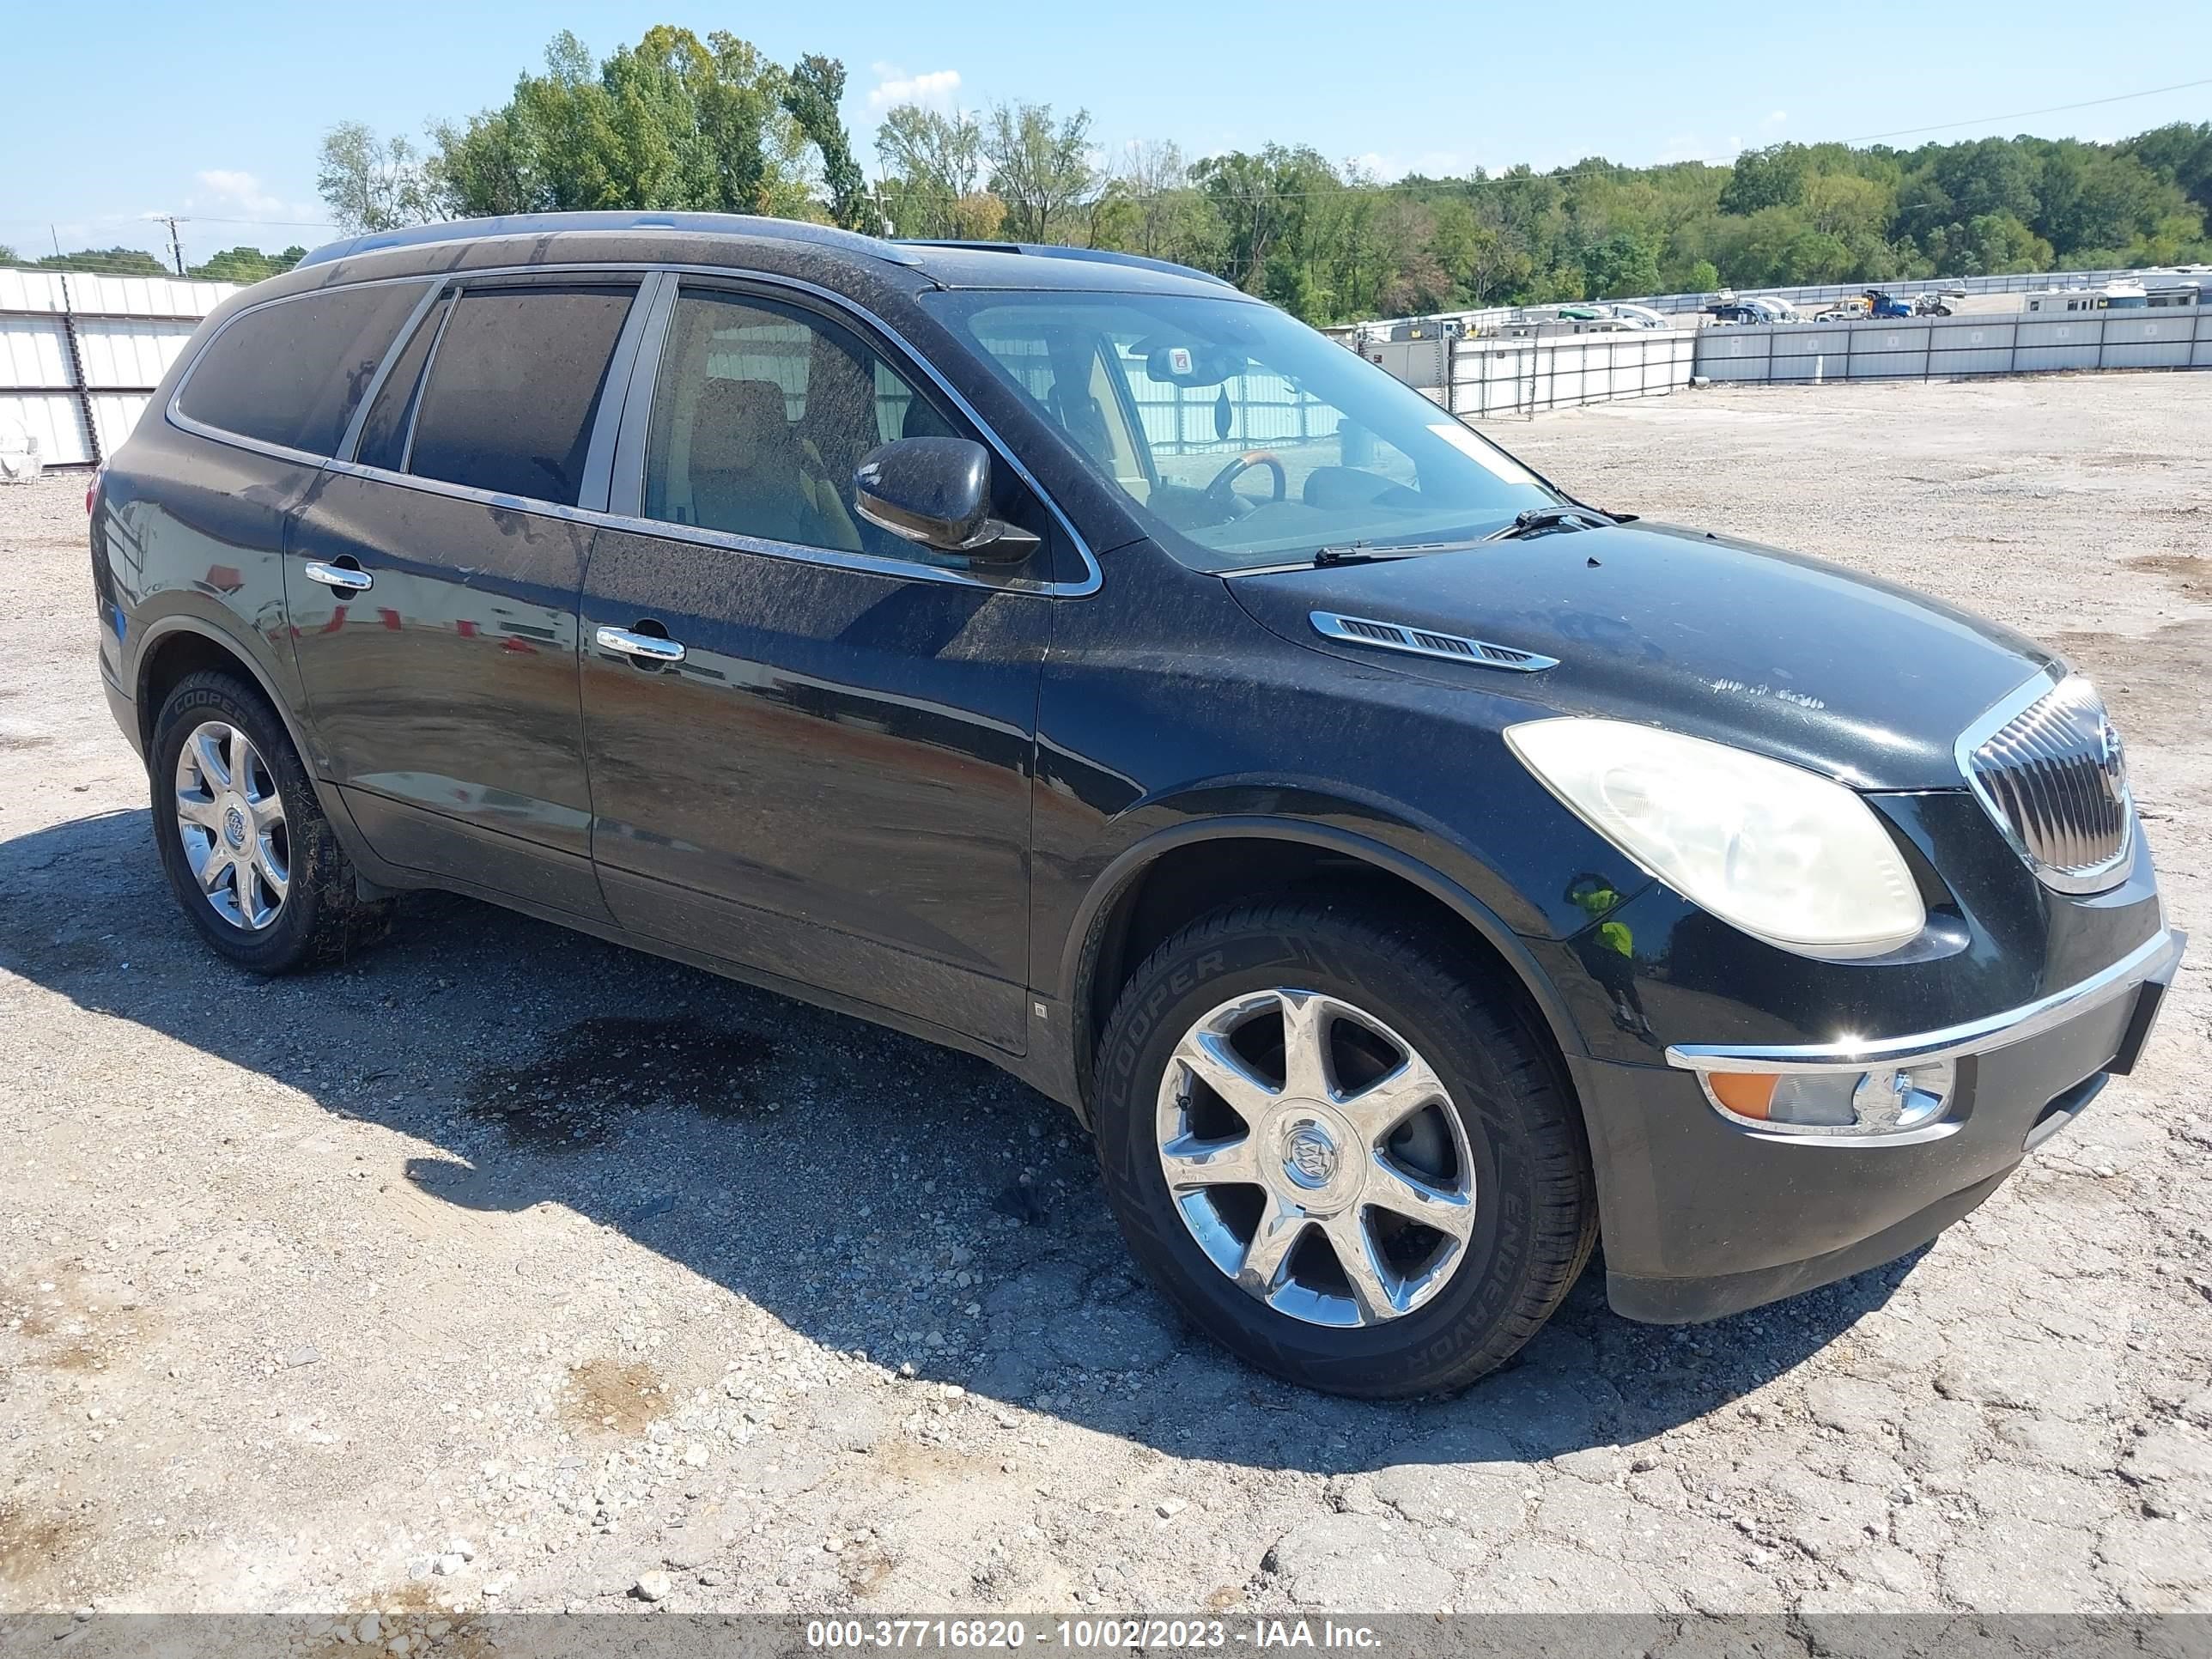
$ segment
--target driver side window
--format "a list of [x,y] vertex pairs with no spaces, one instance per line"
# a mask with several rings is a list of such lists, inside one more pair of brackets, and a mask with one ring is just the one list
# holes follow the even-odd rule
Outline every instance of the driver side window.
[[900,373],[850,331],[812,313],[768,301],[707,291],[684,291],[672,313],[648,423],[642,506],[647,518],[789,544],[912,560],[915,548],[862,519],[854,507],[854,471],[870,450],[900,437],[952,435],[951,425]]

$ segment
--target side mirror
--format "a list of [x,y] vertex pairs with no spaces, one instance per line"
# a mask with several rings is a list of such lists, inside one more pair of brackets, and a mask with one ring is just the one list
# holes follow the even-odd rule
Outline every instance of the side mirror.
[[961,554],[979,563],[1015,563],[1029,556],[1039,544],[1036,535],[990,516],[990,459],[982,445],[963,438],[932,436],[900,439],[877,447],[864,459],[854,472],[855,507],[862,518],[896,536],[937,550]]

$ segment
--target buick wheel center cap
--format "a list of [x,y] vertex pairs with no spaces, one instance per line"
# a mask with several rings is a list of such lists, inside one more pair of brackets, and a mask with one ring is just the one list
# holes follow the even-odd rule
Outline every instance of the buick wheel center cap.
[[1326,1103],[1307,1100],[1286,1102],[1275,1118],[1268,1139],[1274,1153],[1269,1164],[1263,1166],[1263,1177],[1278,1198],[1310,1216],[1331,1216],[1357,1201],[1365,1180],[1365,1163],[1359,1138],[1351,1124]]
[[244,849],[247,838],[249,818],[245,808],[234,800],[227,806],[223,819],[223,834],[226,842],[234,851]]
[[1293,1128],[1287,1139],[1285,1155],[1285,1174],[1294,1183],[1310,1190],[1326,1187],[1337,1172],[1340,1162],[1339,1147],[1324,1126],[1309,1121]]

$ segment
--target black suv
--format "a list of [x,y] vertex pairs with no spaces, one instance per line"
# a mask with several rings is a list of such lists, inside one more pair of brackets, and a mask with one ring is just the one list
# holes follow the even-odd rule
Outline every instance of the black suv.
[[92,538],[106,694],[150,773],[157,852],[192,925],[234,963],[276,973],[336,957],[374,936],[397,889],[451,888],[981,1054],[1074,1110],[1096,1133],[1108,1193],[1133,1250],[1188,1315],[1255,1363],[1325,1389],[1382,1396],[1454,1387],[1498,1364],[1543,1324],[1603,1234],[1612,1305],[1645,1321],[1708,1319],[1883,1263],[1966,1213],[2137,1054],[2183,944],[2166,924],[2115,735],[2091,685],[2034,643],[1966,614],[1816,562],[1586,507],[1357,355],[1211,278],[1146,261],[1050,247],[903,245],[791,223],[703,216],[570,215],[430,228],[343,243],[227,301],[203,326],[99,484]]

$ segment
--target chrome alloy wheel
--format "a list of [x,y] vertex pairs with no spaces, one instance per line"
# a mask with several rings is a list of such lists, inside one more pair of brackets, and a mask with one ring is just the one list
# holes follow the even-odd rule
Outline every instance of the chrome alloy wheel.
[[227,922],[246,932],[259,932],[276,921],[289,891],[290,852],[284,806],[273,772],[241,728],[212,720],[197,726],[181,749],[176,767],[174,800],[177,829],[187,863],[204,898]]
[[1188,1030],[1169,1060],[1157,1103],[1158,1149],[1169,1188],[1190,1235],[1215,1267],[1252,1297],[1296,1319],[1326,1326],[1361,1328],[1407,1315],[1435,1297],[1466,1259],[1475,1215],[1474,1168],[1465,1128],[1437,1073],[1404,1039],[1379,1019],[1335,997],[1281,988],[1248,994],[1218,1006]]

